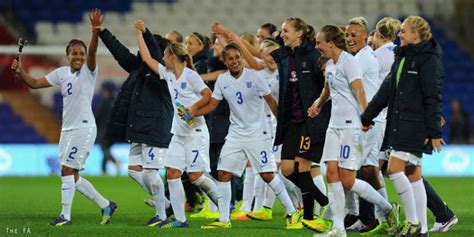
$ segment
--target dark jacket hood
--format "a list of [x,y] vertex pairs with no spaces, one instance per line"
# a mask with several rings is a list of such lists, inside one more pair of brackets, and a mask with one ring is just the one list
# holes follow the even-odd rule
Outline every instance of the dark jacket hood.
[[431,54],[435,55],[439,58],[441,59],[442,57],[443,52],[441,47],[439,43],[433,38],[430,39],[425,41],[423,41],[417,44],[411,44],[402,47],[398,46],[395,49],[395,55],[403,57],[404,56],[410,56],[420,54]]

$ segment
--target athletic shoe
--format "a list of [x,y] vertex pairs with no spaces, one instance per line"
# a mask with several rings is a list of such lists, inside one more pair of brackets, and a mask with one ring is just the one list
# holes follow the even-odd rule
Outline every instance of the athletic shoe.
[[388,224],[387,222],[382,222],[373,229],[369,231],[363,233],[360,235],[368,236],[372,235],[389,234],[392,230]]
[[304,228],[303,223],[302,225],[300,218],[301,220],[301,213],[297,211],[291,215],[287,215],[286,220],[286,229],[302,229]]
[[416,224],[416,225],[409,222],[405,222],[404,226],[402,227],[400,233],[399,231],[398,237],[414,237],[419,235],[420,233],[421,228],[420,225]]
[[167,229],[168,228],[184,228],[189,227],[189,223],[187,221],[183,222],[177,221],[179,220],[175,220],[169,221],[166,220],[164,221],[159,222],[156,226],[159,228]]
[[430,232],[446,232],[450,230],[454,225],[458,223],[458,218],[455,216],[453,216],[449,221],[445,222],[435,222],[433,226],[429,231]]
[[392,204],[392,208],[388,214],[386,215],[386,219],[388,224],[392,231],[397,229],[399,225],[399,221],[400,205],[397,203],[394,202],[390,204]]
[[231,228],[231,222],[226,223],[218,221],[217,221],[201,226],[202,229],[226,229]]
[[153,227],[157,225],[164,220],[159,219],[158,215],[157,215],[153,217],[147,222],[147,224],[146,225],[150,227]]
[[72,222],[64,218],[63,215],[61,215],[58,217],[53,221],[48,224],[51,226],[56,226],[71,225],[72,223]]
[[356,222],[346,229],[349,232],[359,232],[366,226],[359,220],[356,221]]
[[111,201],[110,201],[108,206],[102,209],[101,212],[102,216],[102,220],[100,224],[104,225],[109,223],[114,213],[117,208],[117,204]]
[[272,209],[267,207],[263,207],[258,210],[254,212],[247,213],[247,216],[250,218],[255,220],[266,221],[272,220]]
[[251,220],[247,215],[247,213],[243,211],[239,211],[241,210],[234,212],[231,213],[231,220],[241,220],[239,221]]
[[219,217],[219,212],[213,212],[209,209],[207,205],[200,211],[201,212],[195,213],[190,215],[190,218],[199,218],[214,219],[218,219]]
[[359,220],[358,216],[350,214],[347,214],[344,219],[344,225],[346,229],[353,225],[354,224]]
[[310,220],[302,219],[301,221],[304,226],[307,227],[307,228],[320,233],[326,232],[331,229],[333,222],[329,220],[327,220],[323,218],[319,218],[314,220]]
[[345,230],[343,230],[336,228],[332,228],[330,231],[323,233],[313,235],[313,237],[346,237],[347,235]]

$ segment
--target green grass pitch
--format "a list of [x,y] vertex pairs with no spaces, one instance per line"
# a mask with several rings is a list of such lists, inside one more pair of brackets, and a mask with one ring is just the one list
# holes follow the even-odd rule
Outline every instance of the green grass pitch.
[[[93,236],[155,236],[191,237],[204,236],[208,237],[217,236],[246,236],[250,237],[265,236],[271,237],[284,236],[312,236],[314,232],[307,230],[285,230],[282,216],[284,211],[278,202],[273,212],[274,220],[269,222],[245,221],[233,221],[232,229],[222,230],[201,230],[200,226],[211,221],[202,219],[188,219],[191,228],[165,230],[143,226],[146,221],[154,215],[154,210],[144,205],[143,201],[148,195],[135,183],[127,177],[87,177],[105,197],[116,202],[119,207],[110,224],[103,226],[99,225],[100,217],[100,210],[95,204],[76,191],[72,212],[72,219],[73,225],[61,227],[50,227],[46,224],[60,213],[60,177],[0,177],[0,236],[66,236],[70,237]],[[449,233],[433,234],[429,236],[474,236],[474,178],[439,178],[429,177],[428,179],[433,186],[459,218],[459,222]],[[386,179],[390,201],[399,201],[390,182]],[[433,220],[432,214],[428,211],[429,226],[431,227]],[[355,233],[351,233],[347,236],[359,236]]]

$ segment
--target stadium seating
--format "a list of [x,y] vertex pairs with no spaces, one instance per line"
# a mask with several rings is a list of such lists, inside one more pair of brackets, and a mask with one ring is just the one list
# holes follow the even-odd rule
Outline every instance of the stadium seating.
[[[389,0],[381,0],[377,1],[369,0],[300,0],[296,1],[280,0],[240,0],[238,6],[230,0],[207,0],[185,1],[163,0],[159,1],[147,0],[136,1],[130,0],[106,0],[102,1],[84,0],[71,0],[66,2],[58,0],[16,0],[14,6],[18,19],[37,34],[37,41],[42,44],[63,45],[72,38],[86,39],[90,38],[90,28],[87,14],[88,10],[94,7],[101,8],[105,13],[105,26],[111,30],[126,46],[137,46],[132,22],[137,19],[143,19],[149,29],[156,33],[165,34],[168,30],[176,29],[185,35],[194,31],[209,34],[211,22],[217,21],[239,32],[255,32],[259,25],[267,22],[271,22],[279,26],[282,21],[290,16],[300,17],[316,28],[328,23],[342,25],[346,23],[349,18],[359,15],[365,16],[371,29],[381,16],[396,16],[420,15],[422,10],[427,19],[438,16],[445,17],[454,12],[453,7],[448,3],[441,13],[435,9],[435,4],[420,4],[421,1]],[[446,74],[444,83],[443,96],[444,104],[443,115],[449,123],[451,113],[449,105],[452,98],[459,98],[468,113],[474,116],[474,105],[470,105],[473,100],[474,88],[472,81],[474,77],[474,60],[466,51],[460,48],[456,42],[445,35],[442,29],[431,23],[433,34],[442,46],[444,51],[443,62],[445,66]],[[56,114],[60,114],[62,101],[59,95],[55,95],[54,100]],[[434,0],[438,2],[443,0]]]
[[9,105],[5,103],[0,103],[0,143],[47,143],[46,138],[36,133],[35,129],[30,125],[24,123],[22,117],[14,113]]

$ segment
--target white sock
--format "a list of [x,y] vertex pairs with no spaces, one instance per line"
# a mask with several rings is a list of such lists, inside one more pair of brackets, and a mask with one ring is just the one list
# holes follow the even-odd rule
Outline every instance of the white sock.
[[212,202],[208,202],[208,207],[210,211],[214,212],[218,211],[218,209],[217,205]]
[[428,231],[427,216],[427,196],[425,188],[423,181],[423,178],[419,180],[411,183],[415,199],[417,217],[420,222],[421,226],[421,233],[425,233]]
[[302,197],[301,190],[292,182],[285,177],[280,171],[278,174],[278,176],[282,182],[283,182],[288,193],[293,204],[293,206],[300,208],[302,208]]
[[228,182],[217,182],[217,184],[221,197],[218,202],[219,212],[219,221],[226,223],[230,222],[230,211],[231,191],[231,185],[230,181]]
[[102,196],[94,187],[89,181],[82,177],[79,177],[78,181],[76,183],[76,187],[79,192],[91,200],[92,200],[102,209],[108,206],[109,205],[109,201]]
[[285,209],[287,214],[291,215],[295,213],[296,211],[295,207],[294,207],[286,190],[282,182],[277,175],[275,175],[272,181],[268,183],[270,187],[278,198]]
[[416,214],[415,199],[413,190],[411,185],[406,175],[402,171],[394,174],[390,175],[390,179],[391,179],[394,187],[400,198],[402,202],[406,217],[406,221],[414,224],[419,222]]
[[[272,208],[274,204],[276,197],[275,193],[273,191],[269,185],[265,185],[265,195],[264,199],[263,206],[270,208]],[[295,206],[294,204],[293,206]],[[290,198],[291,200],[291,197]]]
[[204,174],[192,183],[197,186],[198,186],[201,190],[205,192],[205,193],[213,203],[217,204],[217,203],[219,196],[218,189],[216,183],[211,179]]
[[390,211],[392,207],[390,203],[382,196],[371,186],[366,182],[362,180],[359,179],[355,179],[355,181],[350,191],[357,193],[360,197],[377,206],[382,210],[384,214],[386,214]]
[[176,179],[168,179],[168,181],[170,196],[171,203],[176,220],[180,221],[181,222],[185,222],[186,220],[184,205],[185,205],[185,194],[181,179],[182,178],[178,178]]
[[[386,221],[386,219],[385,215],[381,214],[383,213],[378,206],[375,206],[374,209],[376,219],[381,223]],[[387,192],[385,187],[383,187],[376,191],[384,198],[384,199],[388,201]]]
[[344,230],[344,210],[345,198],[344,189],[341,182],[336,182],[334,183],[329,183],[328,188],[328,197],[329,201],[328,208],[329,212],[325,213],[324,216],[326,219],[330,215],[334,223],[334,227],[339,229]]
[[345,206],[346,204],[345,210],[346,208],[346,213],[351,215],[358,216],[359,214],[359,198],[358,194],[352,191],[347,191],[345,195],[346,195]]
[[[382,186],[385,187],[385,183],[384,178],[382,171],[379,170],[379,181]],[[387,197],[387,195],[384,196]]]
[[61,179],[62,182],[61,189],[62,209],[61,214],[65,219],[70,220],[71,220],[71,211],[73,199],[74,198],[75,186],[74,175],[69,175],[67,176],[62,176]]
[[167,216],[166,217],[166,212],[165,201],[166,203],[165,190],[164,185],[162,180],[160,176],[159,178],[158,170],[150,169],[145,169],[142,174],[143,174],[143,179],[148,189],[151,193],[156,204],[155,203],[155,208],[156,214],[160,220],[166,220]]
[[255,200],[253,208],[253,211],[255,211],[259,209],[263,206],[265,190],[266,183],[264,181],[258,174],[254,179],[255,180],[254,185],[254,194]]
[[255,175],[251,167],[246,167],[245,170],[244,180],[243,187],[243,195],[242,197],[243,201],[240,210],[246,212],[250,212],[252,203],[253,202],[254,182]]
[[[313,178],[313,182],[316,186],[322,193],[326,195],[327,190],[326,189],[326,185],[325,185],[323,176],[321,174],[314,177]],[[318,202],[315,201],[315,212],[318,216],[320,214],[321,208],[321,207]]]
[[150,190],[148,188],[144,182],[143,180],[142,171],[140,171],[130,170],[129,168],[128,173],[129,177],[130,177],[134,180],[149,194],[151,194]]

